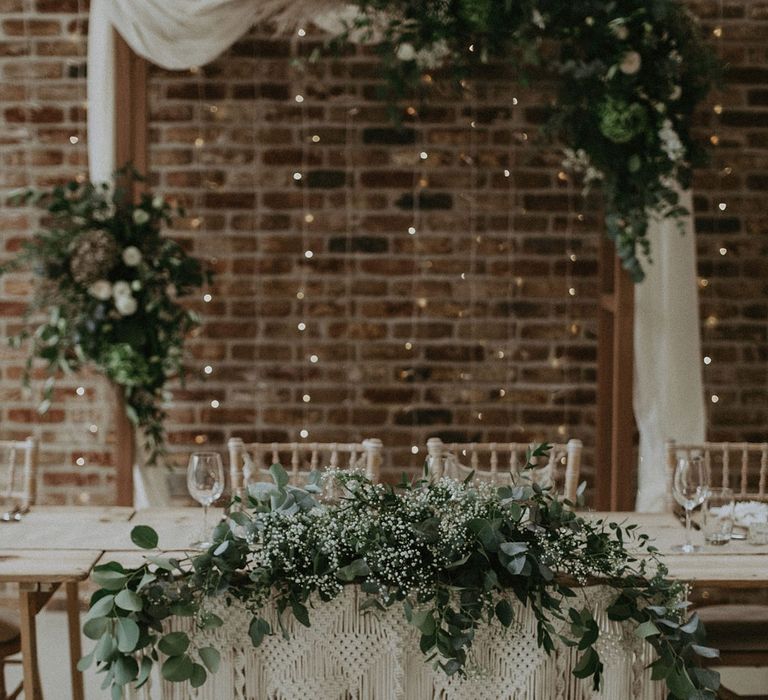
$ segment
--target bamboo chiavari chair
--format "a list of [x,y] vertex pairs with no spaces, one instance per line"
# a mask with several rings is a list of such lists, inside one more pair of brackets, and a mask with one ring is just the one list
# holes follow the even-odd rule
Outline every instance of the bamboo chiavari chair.
[[[5,480],[0,491],[3,500],[2,507],[10,512],[14,509],[25,509],[33,505],[36,497],[37,442],[31,437],[21,441],[0,441],[0,472]],[[12,700],[20,695],[22,688],[21,683],[11,694],[7,693],[5,682],[5,664],[20,662],[8,660],[10,656],[17,654],[21,649],[21,642],[18,615],[14,612],[2,610],[0,614],[0,700]]]
[[[462,480],[474,471],[474,479],[498,483],[510,480],[511,475],[518,475],[525,464],[526,451],[531,445],[527,443],[459,443],[445,444],[438,438],[430,438],[427,443],[431,476],[437,479],[444,475]],[[552,486],[572,502],[576,501],[581,462],[582,444],[580,440],[572,439],[565,443],[554,443],[547,458],[542,458],[531,474],[532,478],[542,486]]]
[[304,485],[311,471],[326,468],[361,469],[372,482],[378,481],[381,462],[382,442],[377,439],[367,439],[359,443],[245,443],[241,438],[233,438],[228,441],[232,495],[242,496],[247,484],[254,481],[272,481],[268,470],[271,464],[280,463],[288,473],[291,484],[298,486]]

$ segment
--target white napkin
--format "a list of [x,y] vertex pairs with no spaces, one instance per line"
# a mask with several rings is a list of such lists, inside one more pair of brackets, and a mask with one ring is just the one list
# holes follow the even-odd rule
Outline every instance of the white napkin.
[[[734,522],[737,526],[748,528],[750,524],[758,522],[768,522],[768,504],[756,501],[746,501],[744,502],[736,502],[734,510]],[[711,511],[714,515],[719,515],[721,508],[712,508]]]

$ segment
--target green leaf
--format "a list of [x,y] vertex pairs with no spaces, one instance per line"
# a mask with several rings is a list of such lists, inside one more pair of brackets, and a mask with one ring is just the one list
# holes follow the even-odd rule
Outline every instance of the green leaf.
[[152,659],[145,655],[141,660],[138,676],[136,680],[136,689],[137,689],[144,685],[149,679],[153,663]]
[[131,682],[137,677],[139,669],[137,661],[132,656],[120,656],[113,665],[115,681],[118,685],[124,685]]
[[719,650],[714,648],[703,646],[695,644],[691,644],[691,649],[698,655],[704,658],[712,659],[719,658],[720,654]]
[[160,557],[148,556],[146,560],[155,565],[159,568],[170,572],[174,571],[175,567],[168,558]]
[[265,636],[272,633],[271,627],[268,622],[258,617],[253,617],[249,626],[249,635],[255,647],[259,646],[262,642]]
[[189,680],[193,673],[193,663],[191,659],[187,654],[177,656],[170,656],[163,664],[161,671],[163,678],[172,682],[181,682]]
[[212,647],[208,646],[209,647],[203,647],[198,650],[199,655],[205,666],[211,673],[216,673],[219,669],[221,657],[219,651]]
[[291,601],[291,608],[293,613],[296,618],[302,625],[306,627],[310,627],[309,613],[307,607],[299,601]]
[[342,567],[337,570],[336,575],[340,580],[349,582],[354,580],[356,578],[366,576],[370,574],[370,570],[365,560],[363,559],[357,559],[346,566]]
[[115,604],[119,607],[124,610],[137,612],[142,610],[143,606],[143,602],[140,596],[136,593],[128,589],[121,590],[115,598]]
[[648,620],[637,626],[636,632],[637,636],[643,639],[660,634],[660,631],[653,621]]
[[191,676],[189,681],[191,686],[195,688],[201,687],[205,683],[207,678],[207,674],[205,668],[199,664],[193,663]]
[[137,587],[137,592],[142,590],[145,586],[157,580],[156,574],[145,573],[142,577],[138,586]]
[[106,632],[99,640],[93,652],[94,658],[98,661],[105,661],[109,660],[117,649],[117,644],[115,639],[110,632]]
[[437,628],[435,620],[431,610],[425,610],[421,611],[413,611],[410,622],[415,627],[421,632],[423,636],[430,636],[435,634]]
[[512,606],[507,599],[502,599],[496,604],[495,608],[496,616],[504,627],[509,627],[514,619],[514,614]]
[[118,650],[125,653],[135,650],[140,634],[140,630],[138,624],[132,619],[125,617],[118,617],[116,624],[116,634],[118,646]]
[[579,660],[572,673],[578,678],[584,679],[594,675],[599,663],[599,658],[595,650],[589,646]]
[[282,489],[289,484],[289,478],[287,473],[280,463],[275,463],[270,466],[269,470],[274,482],[279,489]]
[[126,575],[112,570],[94,570],[91,575],[92,580],[101,587],[106,590],[113,591],[121,590],[125,585],[128,579]]
[[144,525],[140,525],[132,528],[130,535],[132,542],[137,546],[144,549],[154,549],[157,547],[159,539],[157,532],[151,527]]
[[527,551],[528,549],[528,544],[524,542],[502,542],[499,547],[501,551],[510,556],[516,556]]
[[110,618],[104,617],[96,617],[88,620],[83,624],[83,632],[86,637],[93,640],[98,640],[107,630],[111,626],[111,622]]
[[78,660],[77,667],[78,671],[83,672],[87,670],[92,665],[94,658],[94,652],[92,652]]
[[163,636],[158,643],[158,649],[168,656],[177,656],[186,652],[190,644],[189,636],[184,632],[172,632]]
[[223,626],[224,622],[222,618],[217,615],[213,613],[208,612],[203,614],[201,620],[201,625],[203,629],[215,629]]

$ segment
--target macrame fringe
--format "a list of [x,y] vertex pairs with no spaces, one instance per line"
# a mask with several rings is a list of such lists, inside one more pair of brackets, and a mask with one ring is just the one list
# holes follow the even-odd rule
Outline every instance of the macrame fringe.
[[[609,620],[605,611],[615,592],[596,586],[581,591],[582,603],[591,606],[601,631],[598,647],[605,669],[601,691],[592,691],[590,680],[579,680],[571,674],[581,652],[562,645],[550,656],[536,645],[536,619],[531,610],[516,604],[515,621],[508,631],[497,624],[482,626],[477,632],[465,678],[449,677],[426,662],[418,646],[418,631],[408,625],[399,606],[382,613],[359,613],[359,605],[365,596],[355,587],[347,587],[342,595],[330,603],[315,602],[310,614],[312,626],[306,629],[289,616],[286,621],[288,641],[278,634],[267,638],[258,649],[251,646],[248,634],[251,614],[239,603],[229,607],[217,601],[210,608],[225,620],[225,626],[206,632],[195,631],[191,618],[175,618],[172,629],[190,632],[198,645],[211,644],[221,651],[221,667],[199,690],[184,684],[159,682],[152,688],[129,694],[130,700],[361,700],[665,700],[665,685],[652,681],[647,667],[654,659],[653,648],[637,637],[631,625]],[[279,629],[274,606],[262,612],[275,630]]]

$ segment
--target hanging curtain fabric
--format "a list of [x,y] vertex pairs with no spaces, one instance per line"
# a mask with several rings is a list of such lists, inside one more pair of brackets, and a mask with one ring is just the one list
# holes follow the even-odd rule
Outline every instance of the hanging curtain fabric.
[[225,51],[257,22],[269,21],[278,27],[286,27],[314,17],[326,17],[342,11],[345,5],[337,0],[179,0],[92,0],[89,22],[88,67],[88,88],[89,110],[88,116],[90,173],[92,181],[108,181],[116,167],[114,152],[114,28],[138,55],[161,67],[171,70],[183,70],[207,64]]
[[[640,435],[637,510],[647,512],[663,510],[668,484],[665,442],[671,439],[681,442],[702,442],[705,438],[705,420],[696,261],[696,245],[692,216],[687,216],[682,236],[675,221],[667,220],[653,222],[648,232],[654,263],[645,265],[646,279],[635,288],[634,350],[635,354],[634,410]],[[686,191],[681,194],[681,204],[693,212],[691,191]]]

